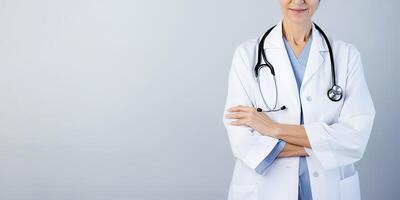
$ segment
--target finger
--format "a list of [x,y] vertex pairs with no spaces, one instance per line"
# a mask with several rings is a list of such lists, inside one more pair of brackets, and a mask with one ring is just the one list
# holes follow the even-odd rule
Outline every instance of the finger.
[[243,121],[245,120],[238,120],[230,122],[231,125],[240,126],[247,126],[248,128],[248,125]]
[[236,106],[235,106],[228,109],[228,111],[233,112],[237,112],[244,111],[244,107],[243,109],[244,106],[240,105]]
[[239,126],[243,124],[242,123],[240,120],[238,120],[230,122],[231,125]]
[[225,117],[229,119],[240,119],[245,117],[246,116],[245,114],[247,113],[241,112],[237,112],[239,113],[230,114],[226,114]]
[[236,106],[235,106],[228,109],[228,111],[233,112],[247,111],[251,111],[252,109],[252,107],[251,107],[240,105]]

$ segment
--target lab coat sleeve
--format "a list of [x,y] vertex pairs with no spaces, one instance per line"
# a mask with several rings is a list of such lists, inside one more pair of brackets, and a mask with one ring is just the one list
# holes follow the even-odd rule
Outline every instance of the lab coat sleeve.
[[311,148],[305,148],[307,153],[319,161],[324,169],[327,170],[356,162],[362,158],[364,152],[369,139],[375,115],[375,110],[365,78],[361,61],[361,57],[357,49],[351,45],[349,49],[349,54],[347,77],[343,106],[338,119],[335,123],[329,124],[322,122],[316,122],[303,124],[310,143]]
[[[258,165],[266,158],[278,142],[278,139],[267,136],[264,136],[252,128],[247,126],[237,126],[229,124],[232,121],[236,121],[236,119],[228,119],[223,116],[223,122],[228,134],[230,145],[234,156],[252,169],[255,170]],[[248,58],[244,49],[239,45],[234,54],[232,64],[230,69],[228,81],[228,92],[224,109],[224,115],[230,113],[227,109],[234,106],[240,105],[249,106],[253,106],[251,95],[253,91],[251,88],[252,78],[251,66],[249,65]]]

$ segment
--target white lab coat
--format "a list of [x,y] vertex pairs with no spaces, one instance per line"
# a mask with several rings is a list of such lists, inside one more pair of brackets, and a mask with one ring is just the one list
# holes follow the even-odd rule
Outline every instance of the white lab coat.
[[[332,86],[331,71],[328,48],[322,36],[313,25],[312,34],[313,39],[304,76],[299,95],[294,74],[282,39],[282,19],[266,39],[264,47],[270,63],[274,66],[279,94],[279,106],[285,105],[287,110],[267,114],[275,122],[290,124],[299,124],[301,107],[303,108],[304,126],[312,148],[304,148],[309,155],[307,159],[312,195],[314,200],[355,200],[360,199],[359,181],[358,173],[353,164],[362,158],[365,149],[370,135],[375,115],[375,109],[365,79],[359,51],[352,45],[338,40],[330,39],[335,60],[337,84],[343,88],[343,98],[338,102],[333,102],[328,99],[327,94],[328,89]],[[228,200],[298,200],[298,175],[299,157],[277,158],[262,176],[254,171],[256,167],[271,151],[278,141],[278,139],[262,135],[250,127],[229,125],[234,119],[222,118],[227,131],[232,152],[236,160],[228,196]],[[253,68],[257,61],[257,51],[259,38],[244,42],[238,46],[234,54],[228,82],[228,93],[223,115],[228,114],[227,109],[232,106],[243,105],[265,108],[258,90]],[[266,102],[273,106],[275,93],[273,84],[262,87]],[[267,79],[270,73],[265,73],[260,77]]]

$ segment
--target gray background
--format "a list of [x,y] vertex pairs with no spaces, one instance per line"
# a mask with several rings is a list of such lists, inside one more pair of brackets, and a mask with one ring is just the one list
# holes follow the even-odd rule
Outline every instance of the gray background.
[[[0,0],[0,199],[9,200],[66,200],[74,199],[85,200],[160,199],[183,200],[225,199],[232,173],[234,161],[221,119],[226,96],[228,72],[234,50],[241,42],[258,36],[280,19],[279,1],[257,0],[246,1],[214,0],[189,1],[181,0],[155,0],[151,1],[125,0]],[[377,111],[375,124],[364,158],[357,164],[360,175],[363,199],[400,199],[399,147],[399,106],[394,103],[400,101],[398,85],[399,73],[399,15],[395,13],[400,6],[399,1],[345,0],[323,1],[314,19],[331,36],[354,44],[361,52],[367,80]]]

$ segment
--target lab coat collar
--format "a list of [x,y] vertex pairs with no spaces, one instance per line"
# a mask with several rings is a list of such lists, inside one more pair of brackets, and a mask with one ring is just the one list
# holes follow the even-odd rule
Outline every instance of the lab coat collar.
[[[301,91],[305,87],[308,82],[313,76],[320,68],[325,62],[325,58],[328,54],[328,48],[321,33],[316,29],[313,23],[312,30],[312,43],[310,49],[309,56],[301,87]],[[263,46],[265,50],[277,51],[283,54],[287,55],[286,47],[285,47],[283,39],[282,26],[282,18],[274,29],[270,33],[266,39]],[[284,67],[287,71],[286,72],[292,71],[290,68],[290,63],[287,56],[285,56],[285,62],[283,62],[289,66]],[[293,75],[291,82],[293,82],[292,86],[294,86],[295,80]],[[282,67],[284,66],[276,66],[278,67]]]
[[[283,19],[281,19],[276,26],[270,33],[267,37],[264,44],[263,45],[264,49],[266,49],[285,48],[284,44],[283,39],[282,25]],[[327,45],[325,44],[324,39],[323,37],[315,27],[314,23],[312,26],[312,37],[313,43],[311,48],[314,50],[321,51],[328,51]],[[262,35],[260,38],[261,39]]]

